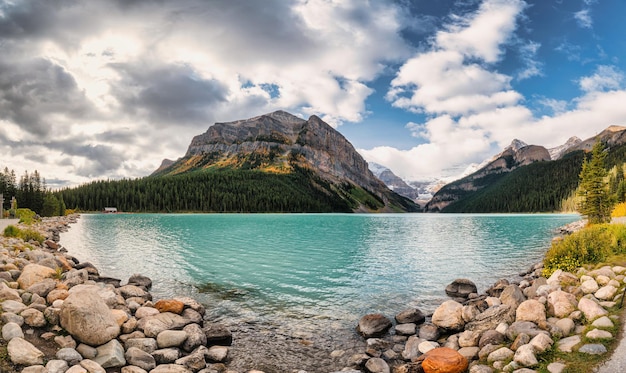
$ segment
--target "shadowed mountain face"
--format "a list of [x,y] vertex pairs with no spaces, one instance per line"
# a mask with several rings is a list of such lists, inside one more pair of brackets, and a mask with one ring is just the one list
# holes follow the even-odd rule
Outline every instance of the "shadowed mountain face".
[[239,170],[248,171],[252,170],[271,175],[284,175],[293,174],[304,175],[313,187],[327,195],[332,195],[347,202],[353,211],[415,211],[419,208],[411,201],[393,192],[368,169],[368,165],[347,139],[317,116],[311,116],[307,121],[283,111],[278,111],[248,119],[225,123],[216,123],[203,134],[194,137],[185,155],[174,163],[160,167],[152,176],[177,175],[190,172],[217,172],[221,170],[235,171]]
[[622,165],[626,151],[626,127],[611,126],[599,134],[583,141],[573,136],[563,145],[550,149],[539,146],[528,145],[516,139],[504,151],[483,164],[479,170],[465,177],[448,184],[441,188],[426,205],[426,211],[461,212],[533,212],[558,210],[563,199],[567,198],[576,189],[581,166],[585,153],[591,150],[595,142],[600,141],[606,145],[609,156],[615,164]]

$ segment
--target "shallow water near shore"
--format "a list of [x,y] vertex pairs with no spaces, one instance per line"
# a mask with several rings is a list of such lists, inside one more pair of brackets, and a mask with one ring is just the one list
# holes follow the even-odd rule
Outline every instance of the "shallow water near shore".
[[342,367],[345,359],[330,359],[329,352],[335,349],[351,351],[363,346],[353,331],[358,318],[367,313],[380,312],[390,317],[411,305],[430,313],[445,298],[444,287],[456,278],[468,278],[475,282],[482,293],[499,278],[514,278],[519,272],[540,261],[548,247],[556,228],[579,219],[578,215],[549,214],[517,215],[382,214],[378,215],[340,214],[84,214],[69,232],[61,234],[61,244],[80,260],[93,262],[103,276],[117,277],[124,281],[134,272],[152,277],[154,297],[191,296],[208,305],[210,320],[228,324],[234,332],[233,368],[262,369],[269,373],[303,369],[313,372],[323,372]]

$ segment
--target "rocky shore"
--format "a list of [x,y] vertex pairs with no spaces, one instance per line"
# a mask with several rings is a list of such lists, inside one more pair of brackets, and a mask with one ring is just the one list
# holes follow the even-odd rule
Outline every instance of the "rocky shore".
[[[585,355],[604,355],[608,351],[603,343],[615,338],[619,317],[614,314],[621,305],[625,282],[626,268],[619,266],[608,266],[590,271],[581,268],[574,274],[558,270],[548,279],[541,276],[542,268],[540,263],[521,275],[523,279],[519,284],[500,280],[480,296],[471,280],[457,279],[446,288],[446,293],[453,298],[442,303],[428,318],[418,309],[407,309],[396,315],[394,322],[381,314],[366,315],[360,319],[357,329],[366,339],[363,352],[350,357],[351,372],[394,373],[438,372],[459,373],[465,372],[476,373],[510,372],[519,373],[536,372],[542,355],[554,349],[563,353],[579,353]],[[562,373],[567,367],[567,360],[551,361],[546,367],[550,373]]]
[[106,372],[143,373],[231,372],[224,363],[228,360],[229,346],[232,342],[232,333],[221,325],[205,323],[205,307],[189,297],[153,300],[149,291],[153,282],[148,277],[138,274],[131,276],[123,286],[119,279],[101,276],[92,264],[74,259],[58,244],[59,236],[77,216],[44,219],[32,226],[22,227],[39,231],[47,239],[42,243],[0,236],[0,293],[2,348],[6,347],[5,361],[0,361],[0,372],[48,373],[102,373]]
[[[204,306],[191,298],[152,299],[150,278],[139,274],[132,275],[122,286],[122,280],[101,276],[95,266],[72,257],[58,244],[59,236],[78,217],[48,218],[28,228],[37,230],[47,238],[41,243],[0,236],[0,320],[2,327],[0,346],[0,372],[53,373],[120,372],[124,373],[163,372],[238,373],[231,366],[233,336],[226,326],[206,321]],[[520,275],[521,281],[514,283],[501,279],[480,295],[472,280],[457,279],[444,290],[450,298],[428,315],[416,308],[405,309],[392,318],[379,314],[364,315],[358,322],[357,331],[363,338],[360,344],[349,349],[333,351],[328,358],[335,361],[332,368],[321,361],[319,367],[308,372],[335,372],[339,366],[343,372],[364,373],[464,372],[477,373],[500,372],[534,373],[550,351],[596,355],[607,354],[604,342],[614,339],[619,319],[614,314],[620,306],[624,289],[626,267],[605,267],[591,271],[580,269],[576,273],[556,272],[548,279],[541,276],[542,265],[536,265]],[[564,372],[567,361],[553,361],[546,367],[550,373]],[[264,373],[249,369],[246,373]],[[301,369],[291,373],[307,373]],[[279,372],[271,369],[265,373]]]

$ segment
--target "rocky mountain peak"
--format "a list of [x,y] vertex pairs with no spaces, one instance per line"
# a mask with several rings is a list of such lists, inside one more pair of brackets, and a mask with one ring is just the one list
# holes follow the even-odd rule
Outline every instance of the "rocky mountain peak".
[[555,160],[559,159],[563,155],[571,148],[578,145],[578,144],[583,143],[581,139],[575,136],[572,136],[563,144],[554,148],[548,149],[551,159],[551,160]]
[[529,145],[528,144],[518,139],[514,139],[509,146],[506,147],[505,150],[510,149],[516,152],[525,147]]

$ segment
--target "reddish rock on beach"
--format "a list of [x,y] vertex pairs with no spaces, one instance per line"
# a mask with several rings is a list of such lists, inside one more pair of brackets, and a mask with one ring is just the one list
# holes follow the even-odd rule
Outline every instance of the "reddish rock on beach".
[[157,301],[154,307],[162,313],[165,312],[171,312],[180,315],[183,311],[184,307],[184,303],[176,300],[160,300],[158,301]]
[[468,360],[456,351],[452,349],[443,347],[432,350],[426,353],[422,363],[422,367],[425,373],[460,373],[465,372],[468,367]]

